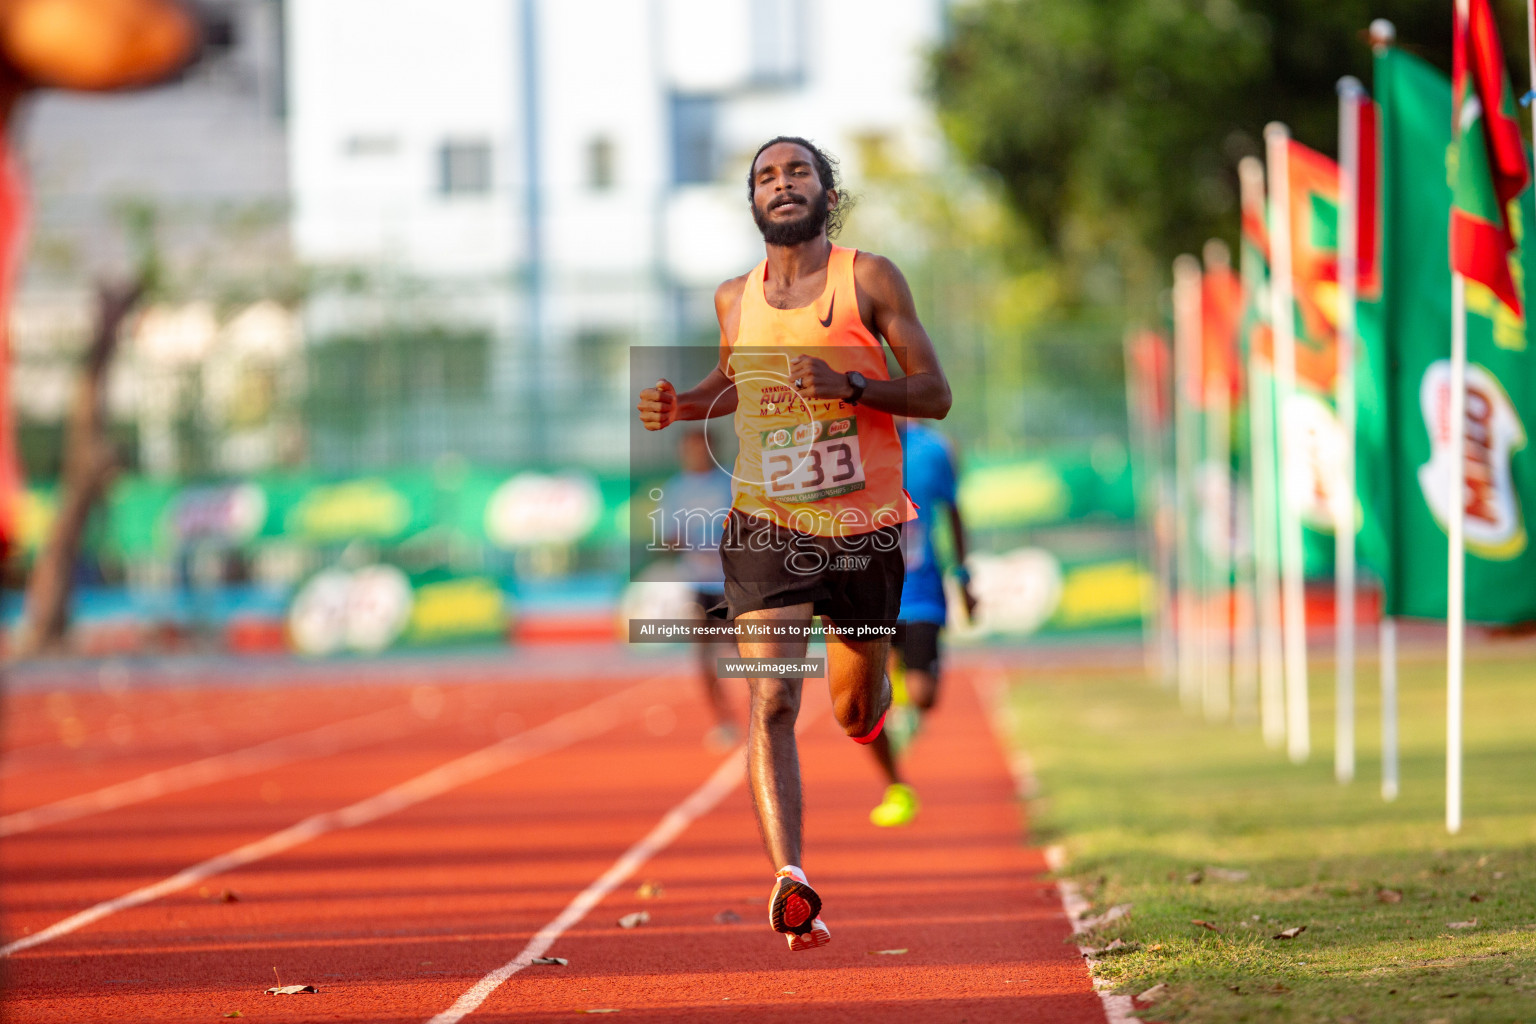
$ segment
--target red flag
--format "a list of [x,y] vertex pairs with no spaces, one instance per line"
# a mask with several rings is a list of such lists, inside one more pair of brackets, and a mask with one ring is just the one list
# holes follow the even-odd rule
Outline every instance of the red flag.
[[1230,405],[1240,392],[1238,342],[1243,313],[1243,297],[1241,281],[1228,265],[1207,266],[1202,278],[1202,317],[1203,343],[1201,364],[1204,378],[1202,401],[1205,406]]
[[18,160],[4,141],[0,139],[0,558],[4,556],[16,545],[23,483],[23,472],[17,448],[15,424],[11,400],[10,371],[12,360],[9,332],[10,300],[25,244],[27,221],[26,189]]
[[1527,187],[1530,176],[1496,23],[1486,0],[1457,0],[1454,19],[1453,86],[1455,157],[1450,245],[1452,270],[1489,287],[1512,311],[1522,316],[1521,302],[1507,261],[1515,248],[1507,205]]
[[1161,430],[1171,421],[1172,381],[1172,358],[1169,343],[1163,335],[1153,330],[1140,330],[1131,341],[1132,373],[1135,387],[1140,397],[1141,408],[1145,410],[1151,421],[1147,426]]
[[1324,155],[1292,140],[1286,146],[1292,253],[1292,279],[1296,310],[1296,378],[1331,394],[1337,369],[1337,348],[1339,259],[1337,232],[1340,180],[1338,163]]
[[1272,341],[1269,321],[1268,292],[1270,275],[1267,206],[1262,172],[1255,159],[1252,175],[1243,177],[1241,196],[1241,260],[1244,309],[1241,329],[1249,357],[1255,363],[1267,366],[1272,364]]
[[1357,248],[1356,255],[1357,293],[1359,298],[1372,301],[1380,298],[1382,285],[1381,262],[1381,202],[1379,108],[1375,102],[1362,95],[1359,102],[1358,121],[1358,153],[1356,229]]

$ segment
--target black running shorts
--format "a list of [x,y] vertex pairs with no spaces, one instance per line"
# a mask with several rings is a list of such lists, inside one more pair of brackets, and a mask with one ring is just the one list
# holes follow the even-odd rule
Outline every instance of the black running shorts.
[[905,568],[900,546],[901,530],[898,526],[836,539],[809,535],[733,510],[726,523],[720,551],[725,573],[725,600],[731,620],[746,612],[810,603],[814,614],[828,616],[834,623],[869,622],[894,622],[899,611]]
[[942,627],[937,623],[915,620],[904,620],[899,624],[896,636],[896,643],[901,654],[903,665],[908,669],[927,673],[937,680],[940,666],[940,632]]

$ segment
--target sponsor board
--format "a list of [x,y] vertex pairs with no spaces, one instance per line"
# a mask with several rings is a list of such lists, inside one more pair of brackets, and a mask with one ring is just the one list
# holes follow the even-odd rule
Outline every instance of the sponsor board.
[[288,610],[287,625],[291,646],[301,654],[321,656],[345,653],[374,654],[399,646],[424,645],[467,640],[502,639],[510,618],[507,598],[495,580],[481,576],[412,580],[396,566],[377,564],[354,569],[327,568],[309,579],[299,590]]
[[548,474],[529,471],[510,477],[493,493],[485,509],[484,528],[487,536],[497,546],[508,549],[573,543],[591,531],[597,524],[603,512],[603,497],[595,481],[583,472]]

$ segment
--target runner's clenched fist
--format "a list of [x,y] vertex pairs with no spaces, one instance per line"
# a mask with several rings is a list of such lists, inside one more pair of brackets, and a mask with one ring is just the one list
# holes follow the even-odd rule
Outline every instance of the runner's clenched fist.
[[833,369],[824,359],[802,353],[791,360],[789,376],[793,387],[806,400],[845,399],[854,391],[845,374]]
[[677,417],[677,398],[674,386],[667,380],[659,379],[655,387],[641,390],[637,407],[641,421],[646,429],[654,431],[663,429],[671,424]]

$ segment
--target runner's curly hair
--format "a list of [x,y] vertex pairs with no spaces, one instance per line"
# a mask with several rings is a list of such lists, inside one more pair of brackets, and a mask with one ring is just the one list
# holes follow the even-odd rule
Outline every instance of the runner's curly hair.
[[827,222],[827,235],[829,239],[836,237],[855,204],[855,198],[841,188],[838,175],[840,163],[804,137],[780,135],[768,140],[758,147],[750,162],[746,178],[749,203],[753,201],[755,193],[754,172],[757,160],[766,149],[780,143],[788,143],[800,146],[810,152],[820,183],[824,190],[838,192],[839,202],[829,210]]

